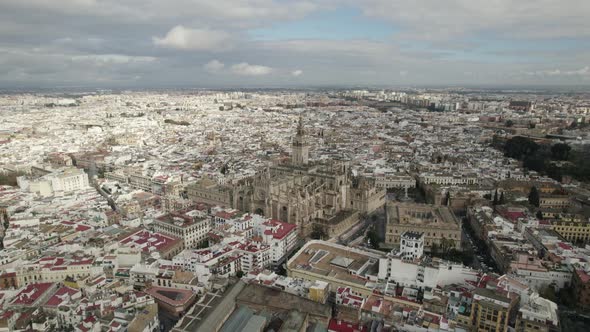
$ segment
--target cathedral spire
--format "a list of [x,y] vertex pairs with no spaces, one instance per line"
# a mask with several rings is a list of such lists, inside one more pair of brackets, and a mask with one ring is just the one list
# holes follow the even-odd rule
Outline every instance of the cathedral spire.
[[301,115],[299,117],[297,130],[297,134],[298,136],[302,136],[304,135],[303,118]]
[[293,147],[292,154],[292,163],[295,165],[305,165],[308,163],[309,147],[307,141],[305,137],[305,131],[303,125],[303,119],[300,115],[298,123],[297,132],[293,140],[292,149]]

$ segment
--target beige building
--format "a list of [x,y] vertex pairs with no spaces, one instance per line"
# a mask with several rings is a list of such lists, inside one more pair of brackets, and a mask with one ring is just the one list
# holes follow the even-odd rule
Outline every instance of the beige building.
[[571,206],[570,197],[567,195],[559,195],[555,194],[549,195],[541,194],[539,201],[539,207],[543,209],[565,209]]
[[233,206],[233,188],[226,186],[220,186],[215,182],[208,178],[204,178],[193,184],[188,185],[186,189],[188,198],[193,201],[222,206],[229,207]]
[[424,243],[425,249],[430,250],[433,244],[440,246],[444,244],[449,245],[457,249],[461,249],[461,244],[462,232],[459,220],[449,208],[445,206],[438,206],[426,204],[406,203],[388,203],[386,207],[387,220],[385,242],[389,246],[394,247],[400,245],[401,235],[407,231],[424,233]]
[[207,235],[211,228],[210,222],[208,218],[204,218],[198,215],[192,214],[190,213],[194,211],[179,211],[175,212],[171,212],[157,218],[156,219],[153,226],[155,231],[182,239],[184,242],[184,248],[193,248],[207,244]]
[[491,331],[504,332],[508,331],[508,323],[514,314],[514,310],[518,301],[518,296],[514,293],[504,293],[485,288],[477,288],[474,293],[470,317],[471,323],[472,331]]
[[23,263],[16,268],[17,285],[22,286],[40,282],[61,282],[68,278],[79,279],[84,278],[102,273],[102,266],[94,265],[94,258],[80,259],[65,259],[61,257],[43,257],[39,261]]
[[580,218],[571,217],[570,219],[552,220],[550,222],[550,228],[556,232],[567,240],[573,242],[579,242],[588,243],[590,240],[590,222]]
[[320,227],[327,236],[331,238],[337,237],[341,235],[354,226],[359,220],[359,213],[356,211],[342,211],[332,218],[328,220],[316,219],[314,222],[315,227]]

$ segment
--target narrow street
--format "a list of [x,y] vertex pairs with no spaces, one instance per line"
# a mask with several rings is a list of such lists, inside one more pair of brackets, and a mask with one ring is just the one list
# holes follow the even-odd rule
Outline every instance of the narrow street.
[[493,259],[490,255],[488,250],[487,245],[484,241],[478,241],[472,233],[471,229],[468,225],[466,221],[463,221],[463,227],[462,225],[463,235],[463,241],[462,246],[464,251],[473,252],[473,259],[470,265],[470,267],[481,270],[485,272],[492,272],[497,273],[499,272]]

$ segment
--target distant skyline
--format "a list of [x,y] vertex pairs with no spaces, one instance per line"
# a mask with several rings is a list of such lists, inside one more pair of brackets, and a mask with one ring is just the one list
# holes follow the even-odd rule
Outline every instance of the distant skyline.
[[0,5],[0,88],[107,87],[119,88],[166,87],[294,87],[319,86],[589,86],[590,81],[590,1],[580,0],[450,0],[446,1],[344,0],[217,0],[1,0]]

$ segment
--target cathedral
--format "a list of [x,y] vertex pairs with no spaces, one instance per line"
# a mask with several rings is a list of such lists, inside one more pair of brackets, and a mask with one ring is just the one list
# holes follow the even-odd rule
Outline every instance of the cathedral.
[[[266,168],[254,176],[229,187],[211,186],[205,191],[201,183],[188,188],[189,199],[229,206],[247,212],[252,212],[283,221],[296,224],[302,237],[308,237],[315,227],[321,227],[326,234],[331,237],[340,235],[355,224],[363,214],[368,214],[383,206],[385,202],[385,190],[376,188],[373,180],[353,176],[348,163],[334,160],[322,163],[309,162],[310,145],[300,117],[295,137],[292,141],[292,157],[290,162],[276,164]],[[209,201],[202,196],[216,197],[216,201]]]

